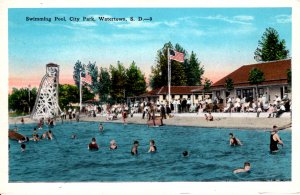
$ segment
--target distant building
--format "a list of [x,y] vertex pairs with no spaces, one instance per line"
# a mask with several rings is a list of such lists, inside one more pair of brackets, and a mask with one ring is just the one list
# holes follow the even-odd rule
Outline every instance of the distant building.
[[[273,100],[276,94],[277,95],[282,98],[285,93],[289,94],[290,90],[288,87],[287,73],[288,69],[291,69],[291,59],[285,59],[287,60],[282,60],[267,62],[260,63],[247,65],[242,66],[216,82],[211,86],[211,89],[213,97],[220,97],[223,99],[228,96],[232,96],[236,97],[238,96],[241,98],[246,97],[256,97],[255,90],[255,85],[250,84],[248,80],[249,72],[254,68],[258,68],[264,73],[265,81],[258,85],[258,95],[261,96],[264,94],[266,94],[269,100]],[[226,92],[225,86],[225,81],[228,77],[232,79],[234,88],[231,92]]]
[[[201,86],[171,86],[171,101],[174,100],[183,99],[183,98],[191,100],[191,104],[198,103],[198,101],[202,99],[202,95],[203,95],[202,91],[203,87]],[[129,98],[132,102],[137,101],[150,101],[155,102],[158,100],[161,102],[166,103],[168,100],[168,86],[164,86],[150,91],[137,97],[133,97]]]

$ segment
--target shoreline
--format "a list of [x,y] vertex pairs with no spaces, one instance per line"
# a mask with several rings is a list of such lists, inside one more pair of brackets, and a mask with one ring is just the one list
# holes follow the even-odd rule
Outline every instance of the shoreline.
[[[242,129],[245,130],[270,130],[274,124],[279,127],[284,126],[292,122],[292,120],[289,113],[283,113],[286,114],[279,118],[267,118],[267,113],[261,113],[260,117],[256,117],[256,113],[231,113],[233,114],[225,113],[213,113],[215,121],[206,121],[204,117],[204,113],[197,115],[194,113],[183,113],[179,114],[176,114],[171,118],[163,120],[163,124],[169,126],[186,126],[190,127],[213,128],[235,129],[238,130]],[[95,117],[88,117],[83,115],[80,117],[80,121],[87,122],[119,123],[122,124],[123,122],[121,116],[119,115],[117,120],[110,121],[106,120],[106,116],[98,115]],[[128,116],[126,120],[127,124],[136,124],[147,125],[147,119],[142,119],[142,114],[138,113],[132,117]],[[8,119],[9,125],[21,124],[20,117],[13,117]],[[38,123],[28,117],[24,117],[25,124],[32,123]],[[56,121],[60,124],[60,118]],[[291,130],[292,128],[290,127],[285,130]],[[68,118],[64,121],[70,121]]]

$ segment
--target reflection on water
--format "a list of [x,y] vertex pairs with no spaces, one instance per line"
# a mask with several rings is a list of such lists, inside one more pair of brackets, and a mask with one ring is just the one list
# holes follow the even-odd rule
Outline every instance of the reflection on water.
[[[234,130],[207,128],[185,127],[166,126],[158,128],[149,128],[144,125],[129,124],[125,127],[121,124],[104,123],[104,133],[98,132],[98,123],[92,122],[84,122],[76,123],[69,123],[59,124],[51,130],[55,133],[56,140],[42,140],[38,142],[30,141],[27,145],[26,152],[21,153],[20,144],[15,141],[10,140],[9,163],[9,182],[16,182],[20,181],[31,182],[37,181],[42,182],[51,182],[62,181],[66,182],[89,181],[209,181],[291,181],[291,131],[281,131],[280,135],[285,144],[283,149],[276,155],[269,154],[269,133],[264,131],[246,130]],[[251,162],[252,171],[248,174],[233,174],[232,170],[242,166],[245,161]],[[229,135],[232,131],[244,144],[240,147],[229,147]],[[19,132],[29,137],[33,134],[34,124],[19,125]],[[100,147],[100,151],[88,151],[87,146],[92,137],[96,138]],[[139,156],[131,156],[130,151],[134,140],[139,140]],[[158,150],[155,154],[147,153],[150,139],[154,139]],[[113,139],[117,141],[118,149],[114,151],[109,151],[109,142]],[[182,157],[182,152],[187,149],[190,153],[189,157]],[[71,134],[77,134],[77,139],[71,139]],[[39,135],[48,129],[38,130]]]

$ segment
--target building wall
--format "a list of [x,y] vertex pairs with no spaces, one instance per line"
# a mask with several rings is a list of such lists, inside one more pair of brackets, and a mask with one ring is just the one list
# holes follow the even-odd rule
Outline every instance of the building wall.
[[[277,95],[282,98],[285,92],[286,94],[287,92],[286,88],[283,92],[282,89],[284,86],[285,88],[288,86],[286,85],[274,85],[272,86],[261,86],[257,87],[260,88],[263,90],[263,94],[267,93],[269,96],[269,100],[272,101],[274,100],[275,96],[276,95]],[[242,97],[243,97],[243,93],[242,93],[243,89],[250,89],[250,91],[253,91],[253,97],[255,97],[255,87],[245,87],[243,88],[236,88],[230,92],[229,96],[232,97],[237,97],[237,90],[240,89],[242,94],[241,96]],[[213,98],[217,96],[217,92],[220,93],[220,97],[224,99],[226,98],[226,94],[225,89],[219,89],[221,90],[216,90],[212,91],[213,97]],[[288,96],[291,97],[291,93],[288,93]]]

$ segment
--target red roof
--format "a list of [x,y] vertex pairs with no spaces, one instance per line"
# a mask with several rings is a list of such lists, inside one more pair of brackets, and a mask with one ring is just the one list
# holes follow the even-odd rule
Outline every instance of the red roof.
[[[171,86],[171,94],[174,95],[186,95],[193,94],[193,91],[196,90],[200,90],[204,87],[200,86]],[[140,97],[153,96],[164,95],[168,94],[168,88],[167,86],[163,86],[163,87],[155,89],[144,94],[140,95]]]
[[274,84],[287,84],[287,70],[292,68],[291,67],[291,59],[286,59],[288,60],[282,60],[267,62],[242,66],[236,70],[226,76],[213,84],[212,88],[224,87],[225,81],[228,77],[232,79],[235,87],[240,86],[249,86],[250,84],[248,80],[249,73],[253,68],[257,68],[264,72],[265,81],[261,83],[261,85]]

